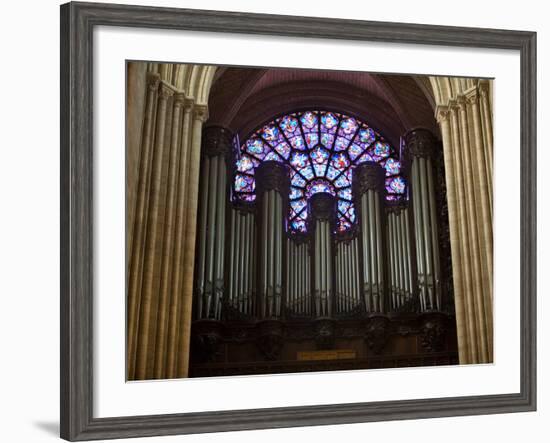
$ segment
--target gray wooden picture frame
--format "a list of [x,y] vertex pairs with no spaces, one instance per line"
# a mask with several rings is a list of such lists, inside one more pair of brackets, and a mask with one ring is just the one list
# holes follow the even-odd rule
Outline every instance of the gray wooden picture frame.
[[[61,304],[61,437],[69,441],[305,426],[466,415],[532,411],[536,409],[536,33],[515,31],[288,16],[83,3],[69,3],[61,6],[61,143],[60,170]],[[521,316],[521,393],[492,395],[262,409],[100,418],[93,417],[93,207],[92,78],[93,28],[100,25],[269,35],[438,45],[519,50],[521,61],[521,175],[521,288],[520,292]]]

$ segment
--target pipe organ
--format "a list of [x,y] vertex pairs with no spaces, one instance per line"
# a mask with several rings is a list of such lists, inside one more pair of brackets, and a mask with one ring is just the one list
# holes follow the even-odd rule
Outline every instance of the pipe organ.
[[[439,212],[435,198],[433,153],[436,139],[426,130],[413,130],[404,136],[404,151],[401,160],[408,183],[404,199],[387,199],[388,175],[383,164],[369,161],[356,165],[350,175],[349,200],[356,212],[351,229],[341,230],[336,215],[339,210],[337,192],[327,184],[307,196],[307,206],[302,210],[307,224],[303,232],[291,232],[289,225],[291,177],[288,165],[277,159],[267,159],[254,165],[254,198],[244,201],[234,198],[232,187],[227,185],[236,175],[236,155],[229,132],[223,128],[211,127],[206,129],[202,157],[194,308],[196,328],[204,328],[205,322],[243,321],[261,326],[257,342],[267,359],[275,358],[282,339],[282,325],[301,324],[296,322],[310,321],[319,336],[324,338],[319,346],[333,346],[325,337],[334,335],[334,322],[367,321],[384,330],[396,315],[443,315],[439,247]],[[378,332],[366,332],[371,348],[380,350]],[[218,340],[220,332],[217,325],[201,343]],[[431,328],[438,328],[437,318],[429,324]]]

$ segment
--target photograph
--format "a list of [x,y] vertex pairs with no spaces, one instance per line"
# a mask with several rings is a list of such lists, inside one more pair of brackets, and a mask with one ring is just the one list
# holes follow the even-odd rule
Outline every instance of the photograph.
[[371,72],[270,67],[213,65],[126,60],[126,377],[128,381],[181,378],[481,364],[493,364],[493,79]]

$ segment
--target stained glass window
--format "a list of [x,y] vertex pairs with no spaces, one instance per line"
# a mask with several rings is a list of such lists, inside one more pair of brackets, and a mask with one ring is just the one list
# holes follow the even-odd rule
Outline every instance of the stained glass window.
[[378,162],[386,171],[386,199],[392,201],[404,199],[407,194],[407,184],[401,173],[402,165],[399,153],[377,132],[367,124],[353,117],[336,112],[315,110],[288,114],[263,125],[249,136],[237,149],[236,171],[233,184],[233,192],[234,198],[250,203],[255,201],[255,184],[254,171],[262,161],[275,161],[287,163],[291,184],[289,198],[290,204],[287,227],[293,232],[307,232],[307,200],[316,193],[327,192],[337,197],[337,206],[338,232],[348,231],[356,222],[356,218],[351,189],[353,170],[357,165],[367,162]]

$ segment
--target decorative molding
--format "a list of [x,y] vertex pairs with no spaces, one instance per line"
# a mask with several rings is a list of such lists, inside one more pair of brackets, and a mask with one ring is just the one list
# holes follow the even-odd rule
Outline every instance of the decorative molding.
[[385,192],[385,171],[383,167],[377,163],[373,162],[367,162],[356,167],[353,174],[352,187],[354,198],[357,199],[369,189],[376,191],[382,196]]
[[277,190],[285,202],[288,197],[290,186],[290,181],[287,169],[284,164],[274,161],[264,161],[257,167],[255,172],[257,187],[257,195],[260,196],[265,192],[269,190]]
[[[436,143],[436,139],[430,131],[422,128],[414,129],[406,133],[404,137],[406,149],[410,155],[417,157],[428,157],[433,155]],[[447,110],[452,110],[452,105],[447,107]]]
[[311,217],[308,217],[308,224],[312,224],[317,220],[329,220],[333,225],[336,221],[336,198],[330,194],[325,192],[315,194],[309,198],[308,202],[310,210]]
[[147,72],[146,76],[146,80],[147,84],[149,90],[158,90],[160,82],[160,75],[156,73],[151,72]]
[[208,157],[223,156],[228,159],[232,152],[232,143],[233,135],[231,131],[225,128],[217,126],[203,128],[202,147],[202,154]]

